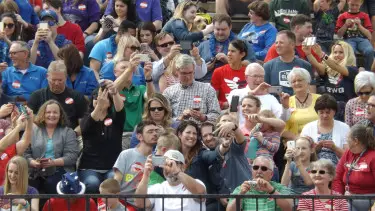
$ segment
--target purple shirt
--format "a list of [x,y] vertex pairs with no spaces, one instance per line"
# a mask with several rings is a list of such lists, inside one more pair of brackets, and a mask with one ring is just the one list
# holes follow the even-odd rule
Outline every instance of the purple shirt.
[[78,24],[81,28],[83,32],[84,31],[94,22],[98,22],[100,19],[101,14],[99,6],[96,0],[79,0],[77,4],[74,4],[74,0],[66,0],[68,1],[63,1],[63,7],[62,12],[65,19],[73,23],[74,23]]
[[[158,20],[162,21],[162,13],[160,4],[160,0],[135,0],[136,8],[136,12],[138,19],[139,20],[143,22],[153,22]],[[113,8],[113,0],[109,0],[108,6],[107,7],[105,11],[105,15],[109,15],[112,12]]]

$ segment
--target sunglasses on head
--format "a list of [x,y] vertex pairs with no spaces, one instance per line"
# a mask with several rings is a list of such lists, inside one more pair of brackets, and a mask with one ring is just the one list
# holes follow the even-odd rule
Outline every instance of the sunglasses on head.
[[139,51],[140,49],[140,47],[138,46],[130,46],[129,48],[133,51]]
[[149,110],[154,112],[154,111],[158,110],[156,111],[162,111],[165,109],[162,107],[150,107]]
[[371,94],[371,92],[357,92],[357,94],[358,96],[367,95],[367,96]]
[[169,42],[163,44],[160,44],[159,47],[163,47],[163,48],[174,45],[176,43],[173,41]]
[[7,23],[9,24],[5,23],[4,24],[4,28],[9,28],[10,29],[14,27],[16,25],[13,23]]
[[326,171],[324,170],[311,170],[310,173],[313,174],[320,173],[318,174],[322,175],[326,174]]
[[264,170],[264,172],[269,170],[269,168],[265,166],[261,166],[255,165],[251,168],[255,171],[259,170],[259,167],[263,172]]

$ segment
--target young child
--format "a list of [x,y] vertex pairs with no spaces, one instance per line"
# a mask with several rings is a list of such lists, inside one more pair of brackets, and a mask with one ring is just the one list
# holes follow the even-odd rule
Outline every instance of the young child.
[[372,45],[370,41],[372,37],[372,26],[368,13],[360,12],[360,8],[364,0],[348,0],[348,5],[349,11],[341,14],[338,18],[336,25],[336,33],[352,46],[354,51],[358,51],[365,56],[365,63],[364,67],[366,70],[370,70],[374,59],[374,51]]
[[[127,210],[123,204],[122,205],[118,198],[101,198],[98,202],[98,211],[125,211]],[[116,195],[120,194],[120,185],[116,180],[112,178],[108,178],[101,183],[99,187],[100,194],[107,195],[112,195],[112,194]]]

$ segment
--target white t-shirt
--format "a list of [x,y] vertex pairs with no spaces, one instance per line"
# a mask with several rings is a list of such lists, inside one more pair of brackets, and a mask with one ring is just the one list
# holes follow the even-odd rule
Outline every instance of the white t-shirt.
[[[164,181],[163,183],[153,185],[148,188],[148,194],[169,194],[173,195],[178,194],[182,194],[191,195],[192,193],[186,189],[184,185],[182,183],[176,186],[170,186],[168,182]],[[181,199],[179,198],[164,198],[164,211],[181,211]],[[183,199],[183,210],[186,211],[196,211],[200,210],[200,203],[192,198],[187,198]],[[162,202],[162,198],[150,198],[151,203],[153,206],[153,210],[157,211],[162,210]],[[202,211],[206,211],[206,206],[204,201],[202,201]],[[203,182],[197,179],[195,179],[197,182],[204,186]]]

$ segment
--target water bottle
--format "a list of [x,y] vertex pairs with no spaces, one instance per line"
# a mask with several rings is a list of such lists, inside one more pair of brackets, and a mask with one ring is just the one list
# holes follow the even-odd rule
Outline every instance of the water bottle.
[[258,149],[258,140],[256,138],[252,137],[251,136],[246,157],[253,161],[256,157],[256,153]]

